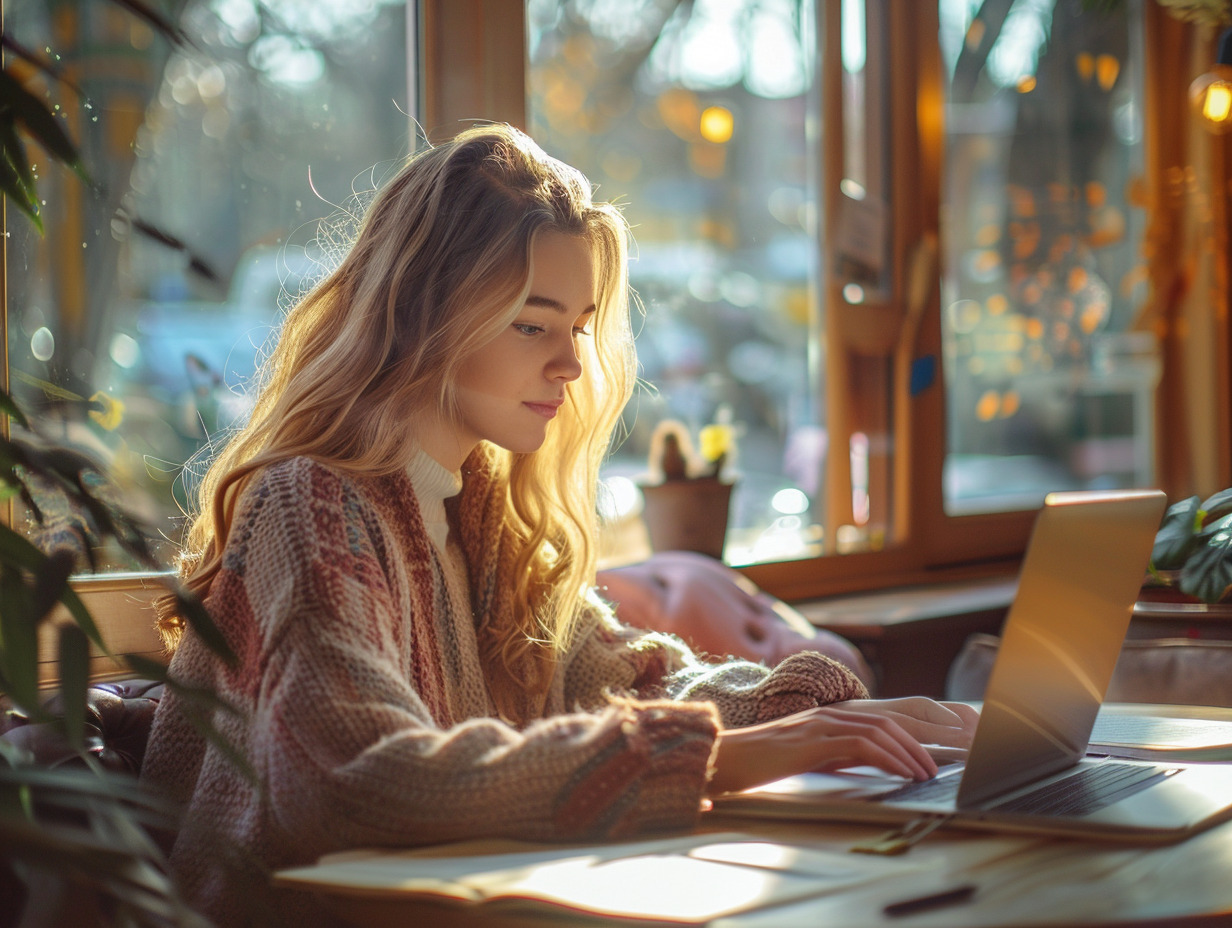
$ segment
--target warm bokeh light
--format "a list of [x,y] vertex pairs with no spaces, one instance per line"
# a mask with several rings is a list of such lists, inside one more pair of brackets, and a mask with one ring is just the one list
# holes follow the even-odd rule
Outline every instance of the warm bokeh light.
[[707,106],[701,113],[699,125],[699,130],[703,138],[710,142],[720,144],[730,141],[734,131],[734,120],[732,112],[723,106]]
[[1096,60],[1096,66],[1095,70],[1096,78],[1101,88],[1106,91],[1111,90],[1115,84],[1120,70],[1120,62],[1115,56],[1108,54],[1100,54]]
[[1200,117],[1205,128],[1215,134],[1223,134],[1232,129],[1232,65],[1215,64],[1211,69],[1194,80],[1189,91],[1191,104]]
[[999,411],[1003,419],[1008,419],[1017,412],[1023,404],[1023,400],[1015,389],[1008,389],[1002,399],[1002,410]]
[[1095,58],[1091,53],[1087,52],[1077,54],[1075,64],[1079,75],[1083,82],[1088,82],[1094,74],[1095,68]]
[[1028,93],[1035,89],[1037,82],[1036,78],[1032,75],[1025,75],[1017,80],[1016,88],[1019,93]]
[[1208,89],[1204,97],[1202,109],[1203,117],[1214,122],[1221,122],[1227,119],[1232,109],[1232,94],[1228,85],[1222,82],[1215,82]]
[[1225,82],[1215,82],[1209,86],[1203,100],[1201,113],[1206,120],[1216,123],[1221,123],[1227,120],[1232,109],[1232,89]]
[[977,402],[976,411],[976,416],[979,421],[986,422],[990,421],[996,417],[1000,408],[1000,396],[996,391],[990,390],[984,393]]

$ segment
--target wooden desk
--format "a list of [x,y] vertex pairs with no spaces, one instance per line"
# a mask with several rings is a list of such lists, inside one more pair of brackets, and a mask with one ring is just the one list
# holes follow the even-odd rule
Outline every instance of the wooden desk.
[[[1144,928],[1232,925],[1232,821],[1178,844],[1162,847],[945,831],[935,832],[902,857],[884,858],[850,854],[848,849],[883,830],[864,826],[779,823],[741,818],[703,817],[702,828],[690,838],[701,844],[724,840],[735,830],[756,845],[838,861],[858,861],[858,866],[880,868],[870,881],[828,892],[818,877],[816,891],[783,904],[716,918],[706,923],[711,928],[977,928],[1052,928],[1071,925]],[[383,899],[334,887],[322,891],[327,904],[357,926],[414,925],[525,928],[553,925],[631,925],[630,921],[579,916],[557,910],[513,910],[402,899]],[[959,886],[975,887],[969,900],[899,916],[885,914],[886,905],[935,894]],[[1195,717],[1232,719],[1232,710],[1202,709]],[[579,855],[578,848],[552,848],[552,861]],[[432,849],[438,865],[448,849]],[[1139,707],[1111,707],[1108,711],[1141,711]],[[711,884],[713,894],[731,887]],[[611,854],[613,844],[598,850]]]

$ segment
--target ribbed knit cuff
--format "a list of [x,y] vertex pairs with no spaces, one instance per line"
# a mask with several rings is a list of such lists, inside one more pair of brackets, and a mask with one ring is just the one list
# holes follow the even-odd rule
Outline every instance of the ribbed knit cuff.
[[610,739],[569,785],[556,808],[555,821],[558,832],[613,837],[626,837],[649,831],[689,829],[696,823],[710,773],[711,758],[721,724],[716,709],[709,703],[682,703],[664,700],[651,702],[619,701],[612,708],[620,716]]
[[819,706],[854,699],[867,698],[869,694],[861,681],[845,666],[817,652],[807,651],[792,655],[784,660],[756,687],[757,722],[767,721]]

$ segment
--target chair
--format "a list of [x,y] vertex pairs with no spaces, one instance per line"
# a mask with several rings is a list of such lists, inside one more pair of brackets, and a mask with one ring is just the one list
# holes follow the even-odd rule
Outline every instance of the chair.
[[[1232,707],[1232,641],[1215,639],[1162,638],[1158,639],[1129,639],[1125,640],[1105,701]],[[951,666],[947,677],[946,697],[955,700],[979,700],[982,696],[1001,640],[996,636],[980,633],[969,637]]]
[[[163,691],[163,684],[151,680],[128,679],[119,681],[93,683],[87,688],[85,740],[87,750],[104,769],[135,775],[139,774],[155,712]],[[53,724],[33,722],[21,711],[0,705],[0,737],[30,753],[38,765],[49,768],[82,765],[82,761]],[[59,696],[52,696],[44,706],[54,715],[59,715]]]

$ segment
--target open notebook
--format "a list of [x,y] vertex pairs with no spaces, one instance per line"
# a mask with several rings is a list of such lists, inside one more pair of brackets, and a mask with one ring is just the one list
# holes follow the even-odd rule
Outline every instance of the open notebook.
[[981,716],[965,765],[954,765],[926,783],[907,783],[869,770],[833,775],[807,774],[715,800],[716,812],[809,819],[903,821],[933,816],[957,825],[990,829],[1098,836],[1147,841],[1174,841],[1232,815],[1232,764],[1157,763],[1086,756],[1088,742],[1122,644],[1165,504],[1164,494],[1154,490],[1049,494],[1036,522],[985,696]]

